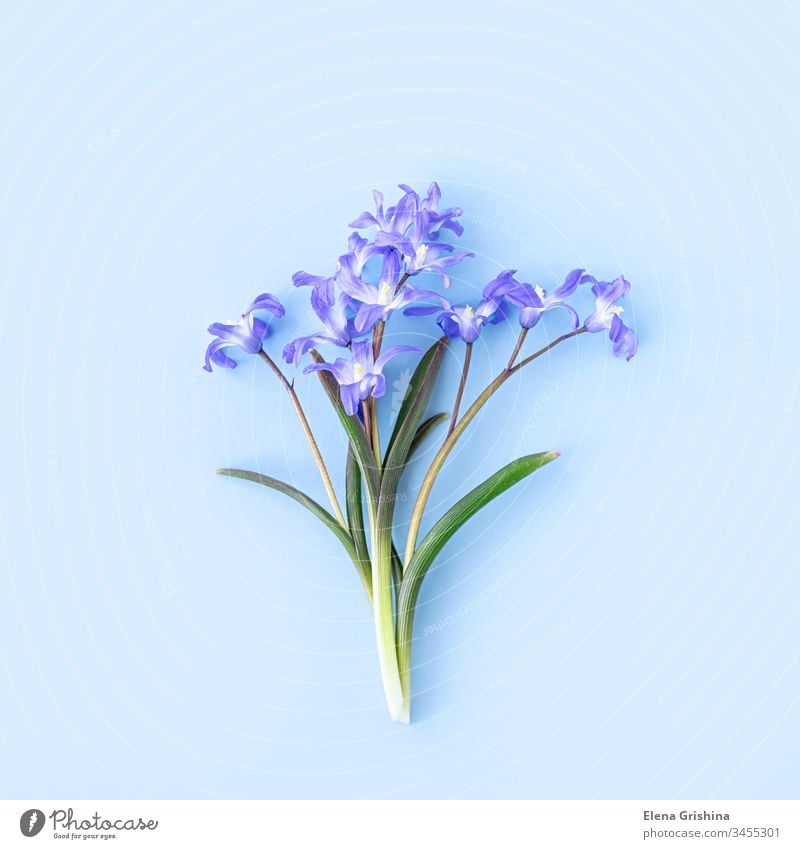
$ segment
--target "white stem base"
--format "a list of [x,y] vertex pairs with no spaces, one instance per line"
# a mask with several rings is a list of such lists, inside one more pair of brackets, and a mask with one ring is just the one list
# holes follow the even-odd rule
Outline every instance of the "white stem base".
[[[381,674],[387,706],[392,720],[399,720],[403,707],[403,697],[395,658],[385,658],[382,650],[381,652],[380,664],[381,668]],[[394,648],[393,644],[387,649],[394,654]]]

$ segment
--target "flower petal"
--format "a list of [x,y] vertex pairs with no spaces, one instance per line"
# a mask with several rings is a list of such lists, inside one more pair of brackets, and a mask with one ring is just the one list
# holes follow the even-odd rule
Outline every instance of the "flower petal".
[[355,330],[360,334],[372,328],[377,321],[381,320],[384,316],[386,309],[383,305],[377,304],[362,304],[359,308],[353,321]]
[[236,361],[229,357],[223,352],[223,348],[229,347],[230,344],[220,339],[214,339],[208,346],[206,350],[205,359],[204,370],[212,373],[212,363],[217,367],[235,369],[237,365]]
[[614,315],[609,331],[609,337],[613,344],[612,352],[614,356],[619,357],[624,355],[627,362],[636,354],[638,347],[638,341],[635,332],[624,324],[618,315]]
[[361,398],[359,384],[340,385],[340,397],[344,408],[348,415],[355,415],[358,409]]
[[365,211],[348,225],[352,228],[357,229],[367,228],[371,226],[380,226],[378,220],[370,213]]
[[406,345],[396,345],[384,350],[374,363],[375,373],[380,373],[382,369],[390,359],[404,352],[411,352],[418,353],[421,351],[418,347]]
[[248,315],[255,311],[264,310],[272,313],[279,318],[285,316],[285,309],[278,299],[273,295],[269,293],[262,293],[256,297],[247,309],[244,315]]
[[522,284],[515,279],[516,269],[506,269],[499,274],[483,288],[483,298],[498,298],[506,296]]
[[303,356],[312,348],[320,344],[330,344],[339,345],[337,338],[323,334],[316,334],[306,337],[301,337],[291,341],[284,346],[282,354],[285,362],[298,366]]
[[564,298],[574,293],[582,279],[585,269],[578,268],[573,270],[568,273],[563,284],[556,289],[553,293],[553,297]]
[[580,323],[579,317],[576,311],[572,307],[565,303],[561,302],[555,302],[547,307],[546,310],[557,309],[563,309],[572,317],[573,329],[577,329]]

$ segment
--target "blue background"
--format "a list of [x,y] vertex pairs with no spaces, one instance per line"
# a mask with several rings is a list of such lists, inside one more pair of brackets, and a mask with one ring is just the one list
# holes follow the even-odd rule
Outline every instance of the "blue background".
[[[722,3],[357,3],[273,6],[232,2],[5,4],[1,40],[0,321],[4,349],[0,631],[0,793],[12,797],[792,797],[800,793],[798,717],[798,287],[796,277],[800,18],[790,4]],[[550,288],[578,264],[607,280],[623,271],[634,287],[625,312],[642,339],[633,362],[615,361],[603,336],[580,337],[506,387],[465,438],[433,493],[434,513],[517,454],[555,447],[562,458],[487,509],[448,546],[426,585],[416,630],[413,726],[389,723],[379,682],[369,613],[354,572],[329,534],[281,496],[211,475],[225,463],[267,470],[324,497],[287,399],[260,362],[211,376],[200,370],[208,322],[238,314],[257,291],[272,290],[290,306],[275,346],[310,328],[304,292],[291,289],[294,270],[328,271],[345,244],[348,221],[371,204],[370,190],[410,181],[422,191],[433,178],[465,213],[464,244],[479,255],[458,270],[461,293],[474,292],[503,266]],[[342,438],[313,380],[297,380],[335,477],[342,481]],[[473,395],[509,353],[513,328],[499,327],[480,346],[469,391]],[[451,357],[437,408],[449,404],[459,364]],[[413,359],[406,356],[388,370],[400,387]],[[541,341],[564,327],[557,314],[536,332]],[[394,324],[392,342],[414,338],[405,319]],[[403,485],[408,498],[424,470],[418,463]],[[434,333],[425,320],[414,325],[418,341]]]

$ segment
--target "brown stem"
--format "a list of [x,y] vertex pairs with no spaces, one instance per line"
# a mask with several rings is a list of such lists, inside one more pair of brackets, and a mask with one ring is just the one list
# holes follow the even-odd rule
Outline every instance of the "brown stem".
[[528,328],[522,327],[515,346],[507,364],[506,370],[510,370],[512,367],[522,347],[528,332]]
[[373,326],[373,357],[375,360],[379,357],[381,350],[385,326],[385,322],[381,319]]
[[372,432],[370,410],[370,398],[362,400],[361,404],[363,420],[363,424],[368,443],[369,443],[372,448]]
[[451,435],[456,426],[458,414],[464,391],[470,366],[472,351],[472,342],[466,344],[464,361],[460,380],[446,438]]
[[482,391],[444,441],[423,480],[412,512],[408,530],[404,558],[404,568],[407,568],[415,549],[420,526],[426,505],[435,480],[445,461],[458,439],[488,400],[509,378],[523,367],[549,351],[561,342],[585,332],[585,328],[581,327],[561,336],[511,368],[503,371]]
[[377,469],[381,473],[381,454],[379,430],[379,423],[377,409],[377,400],[374,396],[367,399],[370,406],[371,430],[370,434],[372,447]]
[[259,353],[260,357],[271,369],[288,393],[308,442],[317,465],[327,494],[337,520],[346,531],[348,526],[338,501],[327,469],[318,446],[293,385],[286,377],[281,370],[268,354],[262,349]]
[[587,331],[585,327],[581,327],[561,336],[549,344],[512,367],[508,372],[509,376],[517,372],[526,365],[567,339],[578,336]]

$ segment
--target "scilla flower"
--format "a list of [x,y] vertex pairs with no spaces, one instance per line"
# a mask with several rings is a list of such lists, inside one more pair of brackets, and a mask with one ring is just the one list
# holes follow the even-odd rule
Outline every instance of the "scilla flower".
[[505,296],[508,300],[519,308],[519,322],[522,327],[528,329],[533,328],[539,321],[544,312],[556,308],[565,310],[571,317],[575,328],[579,327],[579,318],[574,309],[564,301],[573,294],[582,278],[584,269],[575,269],[568,274],[563,284],[549,295],[541,286],[521,283],[511,287],[505,292]]
[[370,340],[352,342],[351,351],[351,359],[337,358],[334,363],[316,363],[305,367],[304,373],[315,371],[328,371],[333,375],[340,387],[340,397],[345,410],[350,415],[355,415],[360,402],[370,396],[377,398],[385,395],[386,383],[382,370],[389,360],[402,352],[419,352],[419,348],[413,346],[401,345],[390,347],[376,359],[373,358],[373,348]]
[[227,322],[210,324],[207,331],[216,337],[208,346],[206,352],[204,370],[212,372],[212,365],[224,368],[235,368],[237,363],[224,352],[225,348],[236,346],[249,354],[256,354],[261,350],[263,341],[269,334],[269,322],[255,316],[255,312],[268,312],[279,318],[285,314],[285,309],[273,295],[266,293],[257,296],[239,320],[233,319]]
[[503,318],[500,303],[491,299],[484,299],[474,308],[470,305],[450,307],[437,318],[437,322],[445,334],[451,338],[459,337],[465,342],[470,344],[476,341],[484,325],[488,323],[496,323]]
[[354,337],[359,335],[354,328],[352,315],[353,311],[352,302],[348,295],[342,293],[334,303],[328,303],[322,290],[313,289],[310,301],[312,308],[322,324],[324,329],[314,334],[293,340],[286,345],[283,350],[284,360],[297,366],[305,353],[320,344],[331,344],[341,347],[347,347]]
[[352,233],[348,240],[348,252],[339,258],[334,274],[328,276],[312,274],[302,270],[295,273],[292,277],[293,284],[298,287],[312,287],[317,296],[318,301],[326,302],[330,307],[336,302],[335,287],[339,277],[344,273],[356,276],[360,276],[367,262],[374,256],[383,254],[387,251],[386,247],[377,246],[369,242],[357,233]]
[[441,198],[441,190],[436,182],[431,182],[426,197],[420,200],[418,196],[410,186],[403,184],[399,186],[405,192],[414,196],[417,200],[418,211],[426,211],[430,213],[428,217],[427,237],[434,240],[438,238],[440,229],[447,228],[459,236],[463,234],[463,225],[454,219],[462,215],[462,209],[457,207],[450,208],[439,212],[438,205]]
[[471,344],[475,342],[479,336],[484,325],[488,323],[497,323],[505,318],[505,312],[502,302],[499,298],[484,298],[475,308],[470,305],[453,306],[444,297],[436,296],[442,307],[430,306],[411,307],[404,311],[404,315],[427,315],[440,310],[436,321],[448,338],[461,338],[464,342]]
[[455,219],[462,214],[462,209],[455,207],[438,212],[441,191],[437,183],[432,182],[423,200],[409,185],[401,184],[404,194],[395,207],[391,207],[384,213],[383,196],[380,192],[374,191],[376,214],[365,212],[349,225],[358,229],[376,226],[378,231],[375,238],[375,247],[392,246],[402,252],[405,262],[405,271],[410,277],[425,271],[431,271],[441,275],[445,288],[451,284],[446,269],[475,254],[468,252],[453,253],[453,245],[438,242],[440,231],[446,228],[460,236],[464,228]]
[[437,297],[434,293],[412,287],[406,284],[398,289],[401,278],[402,262],[399,253],[391,248],[385,253],[380,277],[377,285],[370,284],[350,272],[344,263],[337,278],[338,285],[346,294],[361,303],[353,321],[356,333],[361,333],[371,328],[379,320],[386,320],[394,312],[417,300]]
[[584,325],[587,331],[592,332],[609,331],[609,337],[613,344],[612,351],[613,355],[619,357],[624,355],[628,362],[635,354],[639,345],[634,331],[626,326],[620,317],[624,310],[616,303],[627,295],[630,289],[630,284],[622,275],[610,283],[598,281],[594,278],[587,275],[581,282],[592,282],[592,291],[596,297],[595,311],[585,320]]
[[364,212],[348,226],[356,229],[361,229],[376,226],[379,234],[384,234],[390,237],[402,237],[411,225],[418,210],[419,204],[419,199],[416,193],[406,191],[396,206],[390,208],[384,212],[384,196],[380,191],[374,190],[373,195],[376,210],[375,214]]
[[439,273],[446,288],[450,286],[451,280],[446,270],[459,263],[465,258],[474,256],[473,252],[464,251],[453,253],[454,249],[453,245],[427,240],[432,237],[430,231],[434,214],[427,210],[422,210],[417,214],[414,225],[408,238],[397,242],[397,247],[403,252],[406,265],[406,272],[412,277],[424,271]]

